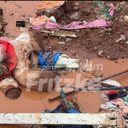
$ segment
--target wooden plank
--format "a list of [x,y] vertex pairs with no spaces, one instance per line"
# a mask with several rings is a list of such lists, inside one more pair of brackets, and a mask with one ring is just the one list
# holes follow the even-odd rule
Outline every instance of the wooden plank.
[[0,124],[53,124],[57,125],[62,124],[79,125],[86,125],[84,124],[91,125],[100,125],[111,126],[115,126],[117,123],[116,118],[114,114],[104,114],[106,113],[98,114],[91,114],[87,113],[83,114],[75,114],[55,113],[49,114],[51,113],[5,113],[0,113]]

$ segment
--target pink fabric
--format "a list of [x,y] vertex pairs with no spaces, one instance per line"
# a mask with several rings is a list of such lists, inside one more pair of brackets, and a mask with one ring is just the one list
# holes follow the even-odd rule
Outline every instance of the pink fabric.
[[84,22],[86,23],[78,22],[73,22],[68,25],[62,27],[62,29],[69,30],[79,29],[90,28],[102,28],[107,27],[111,24],[110,23],[103,19],[97,19],[91,22]]
[[110,6],[109,13],[112,17],[114,14],[115,7],[114,7],[113,3],[110,3],[109,6]]
[[55,29],[60,28],[60,25],[54,22],[47,22],[41,25],[35,26],[33,26],[33,29],[38,30],[42,28],[45,29]]
[[81,21],[75,22],[71,22],[70,24],[66,25],[63,26],[57,23],[51,22],[47,22],[44,24],[37,26],[35,26],[32,28],[38,30],[42,28],[43,29],[56,29],[71,30],[81,29],[90,28],[101,28],[108,27],[110,24],[111,23],[103,19],[97,19],[91,22],[79,22]]
[[123,115],[128,114],[128,106],[126,105],[125,104],[123,100],[124,99],[119,98],[111,102],[114,103],[112,104],[119,106],[120,110],[121,110]]
[[[69,23],[71,24],[65,25],[63,26],[57,23],[53,22],[47,22],[41,25],[33,26],[33,29],[40,30],[41,28],[44,29],[50,29],[48,30],[56,29],[71,30],[85,29],[88,28],[103,28],[107,27],[111,25],[111,22],[108,21],[103,19],[96,19],[96,20],[88,22],[82,22],[78,21]],[[108,4],[110,8],[109,11],[110,15],[113,16],[114,14],[115,7],[114,6],[112,3],[110,3]]]

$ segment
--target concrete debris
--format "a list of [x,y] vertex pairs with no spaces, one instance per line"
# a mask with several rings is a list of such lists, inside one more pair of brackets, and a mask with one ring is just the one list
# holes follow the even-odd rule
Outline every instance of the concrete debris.
[[38,4],[37,3],[36,9],[39,10],[44,10],[57,8],[63,5],[64,3],[64,1],[44,1],[42,2]]
[[56,18],[53,16],[51,16],[50,19],[52,22],[56,22]]
[[43,15],[42,16],[38,16],[37,18],[32,17],[31,19],[30,17],[30,22],[33,26],[40,25],[41,25],[48,21],[51,21],[51,18],[46,17],[48,16]]
[[116,43],[118,43],[122,41],[125,41],[126,40],[126,36],[122,34],[121,34],[119,39],[116,40]]
[[37,4],[36,10],[37,8],[37,15],[39,16],[44,15],[49,16],[47,17],[53,16],[58,19],[60,17],[64,14],[64,11],[63,6],[65,3],[65,1],[44,1],[41,3]]
[[124,17],[124,21],[128,23],[128,15],[125,15]]
[[66,37],[65,42],[71,42],[72,40],[72,38],[67,38]]
[[99,51],[98,52],[98,56],[103,57],[104,52],[101,50]]
[[65,42],[60,42],[57,44],[65,44]]
[[79,12],[77,12],[73,14],[69,17],[73,20],[78,20],[79,18]]
[[64,37],[69,37],[76,38],[78,36],[74,33],[76,32],[67,31],[61,30],[51,30],[53,31],[43,30],[43,29],[39,32],[47,33],[51,35],[51,36]]

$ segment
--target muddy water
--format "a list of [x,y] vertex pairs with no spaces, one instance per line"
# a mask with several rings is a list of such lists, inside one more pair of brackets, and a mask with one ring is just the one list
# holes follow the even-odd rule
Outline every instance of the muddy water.
[[28,22],[30,16],[35,16],[35,10],[36,4],[40,1],[11,1],[3,2],[5,1],[0,1],[0,6],[3,8],[4,12],[4,16],[5,20],[8,24],[6,28],[6,32],[10,34],[9,35],[13,36],[17,36],[18,35],[20,31],[19,32],[19,28],[16,27],[16,21],[19,20],[24,20]]
[[[48,102],[48,98],[50,98],[59,94],[57,92],[47,93],[30,92],[26,92],[25,89],[22,88],[23,92],[21,96],[19,99],[12,101],[14,100],[10,100],[4,97],[2,93],[0,93],[1,101],[0,112],[40,112],[47,108],[48,108],[51,110],[56,107],[56,106],[58,103],[58,101],[50,102]],[[74,95],[76,97],[77,97],[79,104],[81,107],[82,112],[98,112],[98,109],[101,102],[100,97],[100,93],[85,93],[81,92]],[[104,77],[106,77],[113,74],[113,73],[117,73],[126,69],[128,63],[124,62],[122,64],[121,60],[119,63],[115,63],[111,61],[109,61],[102,59],[97,59],[93,61],[95,62],[93,63],[99,63],[103,64],[103,69]],[[124,85],[127,85],[128,80],[127,75],[122,78],[121,77],[117,79],[120,82]],[[66,77],[69,77],[70,75],[70,78],[77,78],[75,77],[79,74],[73,73],[74,74],[69,73],[71,74]],[[8,107],[5,107],[6,106]]]
[[[1,104],[0,107],[0,112],[6,112],[4,113],[11,112],[17,113],[20,112],[41,112],[45,109],[48,108],[51,110],[52,110],[56,107],[59,102],[57,101],[52,102],[48,102],[48,98],[52,97],[59,94],[57,92],[47,93],[28,92],[27,93],[23,87],[22,90],[22,94],[20,98],[19,96],[19,99],[12,101],[14,100],[10,100],[5,97],[4,97],[2,93],[0,93],[0,100]],[[8,24],[6,27],[6,32],[10,35],[15,37],[18,36],[19,32],[19,28],[16,28],[15,22],[17,21],[15,20],[24,20],[28,21],[29,16],[34,16],[35,14],[35,4],[39,2],[37,1],[7,1],[9,2],[0,1],[0,4],[1,6],[4,10],[4,17],[6,22],[8,22]],[[81,92],[74,95],[77,99],[78,101],[82,112],[93,112],[97,113],[101,102],[100,93],[85,93]],[[113,61],[108,60],[99,58],[92,58],[92,61],[96,64],[102,64],[103,66],[103,71],[104,77],[111,75],[114,73],[117,73],[126,69],[128,64],[128,61],[126,60],[121,60],[116,63]],[[128,82],[127,75],[123,78],[119,79],[119,80],[122,84],[127,85]],[[8,126],[0,126],[0,128],[5,128]],[[14,126],[17,128],[19,128],[19,126]],[[75,77],[76,74],[72,76]],[[13,126],[12,126],[13,128],[15,127]]]

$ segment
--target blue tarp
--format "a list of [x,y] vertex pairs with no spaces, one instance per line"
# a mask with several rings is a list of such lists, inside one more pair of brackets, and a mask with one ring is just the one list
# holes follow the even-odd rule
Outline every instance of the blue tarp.
[[44,53],[40,52],[38,54],[38,62],[39,66],[43,69],[54,69],[55,65],[59,58],[62,53],[57,52],[59,53],[51,53],[53,52],[42,54]]

